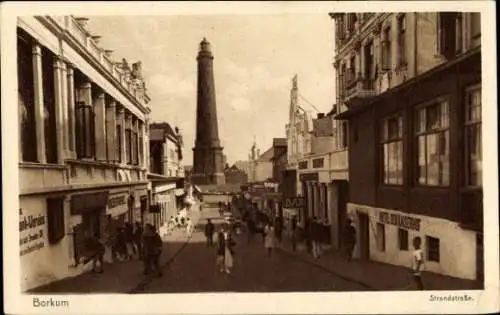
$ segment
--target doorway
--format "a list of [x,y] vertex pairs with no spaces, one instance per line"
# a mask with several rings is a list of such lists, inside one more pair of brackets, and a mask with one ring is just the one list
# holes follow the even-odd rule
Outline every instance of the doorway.
[[484,248],[483,235],[477,232],[476,237],[476,280],[481,282],[482,286],[484,286]]
[[370,246],[369,239],[369,219],[368,215],[364,213],[358,212],[359,232],[358,231],[359,239],[358,245],[359,249],[360,259],[363,260],[369,260],[370,255],[369,250]]

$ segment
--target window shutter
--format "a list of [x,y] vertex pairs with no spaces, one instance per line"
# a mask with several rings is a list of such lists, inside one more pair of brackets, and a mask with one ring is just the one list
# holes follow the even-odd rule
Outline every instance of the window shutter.
[[65,234],[64,205],[64,198],[47,198],[47,204],[48,238],[50,244],[55,244],[59,242],[63,238]]

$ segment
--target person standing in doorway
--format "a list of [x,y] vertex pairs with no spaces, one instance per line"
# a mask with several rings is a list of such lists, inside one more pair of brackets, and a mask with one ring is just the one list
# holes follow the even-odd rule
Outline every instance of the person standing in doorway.
[[356,243],[356,230],[353,225],[353,222],[349,219],[347,219],[346,224],[344,228],[343,234],[343,238],[344,248],[346,256],[349,261],[352,260],[353,255],[353,251],[355,247]]
[[205,234],[207,242],[207,246],[213,246],[213,242],[214,226],[210,218],[209,220],[208,218],[207,223],[205,226]]
[[421,271],[423,263],[423,255],[421,247],[421,238],[417,236],[413,240],[414,252],[413,250],[412,257],[412,265],[413,275],[414,281],[419,291],[420,290],[424,290],[424,287],[421,275]]

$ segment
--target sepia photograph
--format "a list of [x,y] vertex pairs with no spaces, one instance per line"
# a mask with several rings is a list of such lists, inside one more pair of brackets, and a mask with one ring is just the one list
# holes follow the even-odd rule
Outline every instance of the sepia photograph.
[[353,2],[220,2],[88,4],[73,2],[39,4],[6,2],[2,7],[2,147],[3,181],[5,312],[37,314],[72,313],[104,314],[177,313],[207,314],[320,313],[474,313],[499,311],[499,268],[496,61],[495,20],[493,2],[367,2],[362,7]]

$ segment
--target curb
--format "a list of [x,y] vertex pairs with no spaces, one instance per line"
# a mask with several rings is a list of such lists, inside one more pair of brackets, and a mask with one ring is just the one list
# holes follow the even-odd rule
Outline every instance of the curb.
[[323,266],[323,265],[311,261],[307,259],[302,257],[298,254],[296,254],[292,253],[285,249],[279,247],[275,248],[277,249],[281,252],[298,260],[302,262],[310,265],[327,272],[328,273],[347,281],[354,283],[355,283],[372,291],[381,291],[381,290],[361,281],[341,274]]
[[[158,278],[152,276],[147,276],[137,285],[132,289],[127,292],[127,293],[132,294],[136,294],[145,292],[145,291],[150,283],[151,284],[153,280]],[[182,246],[162,265],[160,266],[160,270],[162,271],[168,267],[183,250],[188,244],[191,240],[192,236],[186,238],[186,240]],[[195,227],[198,223],[201,217],[201,212],[197,220],[194,224]]]

